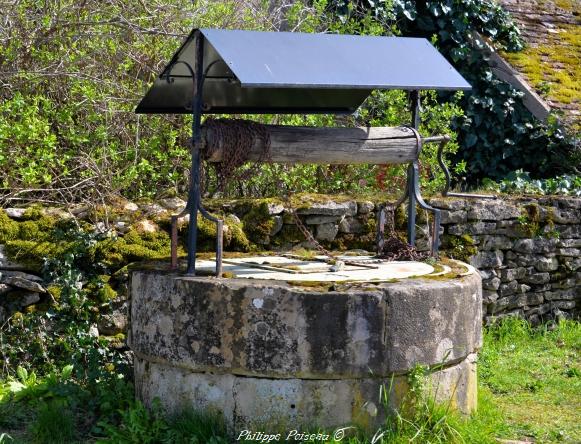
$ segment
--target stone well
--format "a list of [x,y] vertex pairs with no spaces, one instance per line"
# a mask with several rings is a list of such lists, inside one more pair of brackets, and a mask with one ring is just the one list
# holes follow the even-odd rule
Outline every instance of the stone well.
[[[386,405],[379,400],[380,387],[388,388],[389,408],[398,406],[407,389],[407,374],[419,364],[435,368],[429,379],[432,394],[466,414],[476,408],[476,353],[481,345],[481,279],[473,268],[460,263],[434,267],[423,263],[390,263],[374,269],[350,264],[331,272],[327,264],[315,261],[297,261],[292,266],[289,259],[264,258],[226,260],[227,278],[187,277],[163,271],[133,271],[131,285],[132,301],[130,342],[135,355],[136,394],[148,405],[157,396],[170,411],[190,407],[222,411],[229,425],[235,429],[266,424],[336,427],[355,423],[364,427],[381,421]],[[201,262],[197,270],[211,269],[214,262]]]

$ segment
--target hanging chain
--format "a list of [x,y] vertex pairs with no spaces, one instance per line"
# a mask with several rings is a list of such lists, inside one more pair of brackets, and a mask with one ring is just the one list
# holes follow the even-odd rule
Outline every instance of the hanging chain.
[[[409,244],[398,237],[395,228],[395,214],[396,208],[393,204],[388,203],[379,211],[384,212],[385,218],[385,227],[380,228],[387,228],[387,235],[381,246],[379,246],[379,250],[377,254],[378,258],[388,261],[396,261],[405,260],[420,261],[426,259],[430,254],[426,252],[420,252],[416,247]],[[381,216],[377,219],[381,222]]]
[[301,232],[304,236],[306,240],[312,244],[323,256],[328,256],[331,260],[335,258],[334,254],[322,246],[315,238],[311,232],[302,221],[293,207],[291,202],[290,193],[285,194],[284,203],[285,210],[291,215],[297,227]]
[[[206,143],[204,154],[205,159],[211,158],[216,151],[222,149],[222,160],[214,164],[218,182],[218,189],[223,191],[227,183],[231,181],[244,181],[256,175],[262,163],[270,161],[270,135],[265,125],[252,121],[240,119],[216,119],[208,118],[204,123],[204,127],[212,133],[212,137]],[[247,168],[241,171],[240,166],[246,163],[253,146],[258,139],[261,143],[260,156]]]

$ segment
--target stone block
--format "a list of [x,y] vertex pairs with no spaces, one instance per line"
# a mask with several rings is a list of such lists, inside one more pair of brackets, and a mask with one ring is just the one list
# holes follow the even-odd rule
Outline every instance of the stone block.
[[504,282],[508,282],[514,280],[522,279],[526,274],[526,270],[523,266],[518,268],[513,268],[501,269],[500,272],[501,281]]
[[495,291],[483,290],[483,303],[485,304],[489,304],[495,302],[498,298],[499,297],[497,292]]
[[448,229],[449,234],[460,236],[466,234],[472,235],[491,234],[495,234],[496,228],[496,222],[473,222],[471,223],[461,224],[449,226]]
[[572,300],[565,301],[563,300],[559,300],[561,301],[556,301],[552,303],[553,307],[560,309],[564,309],[569,310],[574,309],[576,306],[576,301]]
[[558,239],[557,242],[557,246],[560,248],[577,248],[581,247],[581,238],[577,239]]
[[547,301],[558,300],[572,300],[577,298],[581,298],[581,293],[578,288],[569,288],[571,289],[556,290],[545,292],[545,298]]
[[549,217],[554,223],[561,224],[581,224],[581,212],[577,209],[552,207],[549,212],[551,212]]
[[442,210],[441,215],[441,224],[454,224],[465,223],[467,220],[467,211],[463,210],[452,211]]
[[525,297],[527,307],[528,306],[533,306],[542,304],[544,301],[544,296],[542,292],[536,292],[532,293],[527,293]]
[[355,201],[339,202],[328,201],[330,202],[318,202],[310,204],[308,207],[301,207],[296,210],[297,214],[304,215],[338,216],[346,215],[353,216],[357,214],[357,205]]
[[316,239],[320,241],[330,241],[334,240],[339,230],[338,225],[334,223],[324,223],[316,226]]
[[556,251],[557,241],[556,239],[551,239],[537,238],[535,239],[520,239],[515,241],[514,245],[513,250],[517,252],[524,253],[544,254],[551,253]]
[[497,268],[502,266],[503,258],[503,251],[497,251],[489,252],[481,251],[474,255],[471,259],[471,265],[477,268]]
[[534,267],[539,271],[556,271],[559,267],[559,260],[555,257],[536,256],[534,259]]
[[324,216],[318,215],[314,215],[312,216],[307,216],[305,219],[305,224],[310,225],[316,225],[330,223],[338,223],[346,217],[343,215]]
[[565,289],[575,287],[576,283],[576,279],[572,277],[565,279],[558,282],[553,283],[550,288],[557,289]]
[[511,295],[517,292],[519,288],[519,285],[517,281],[512,281],[507,283],[501,284],[498,291],[500,296],[502,297],[506,296]]
[[518,218],[521,214],[521,209],[513,203],[500,200],[490,200],[486,201],[476,201],[468,208],[467,215],[468,220],[477,220],[481,221],[486,220],[495,221]]
[[339,232],[344,233],[353,233],[358,234],[363,232],[365,228],[361,221],[355,217],[345,217],[339,224]]
[[555,226],[555,230],[559,233],[559,238],[572,238],[577,239],[581,238],[581,224],[577,225],[559,225]]
[[577,248],[561,248],[557,249],[557,255],[561,256],[574,257],[581,257],[581,249]]
[[26,290],[37,293],[45,293],[46,291],[42,285],[37,282],[20,277],[16,276],[10,276],[6,277],[2,277],[2,282],[8,285]]
[[532,271],[529,269],[526,276],[525,276],[521,279],[524,283],[537,284],[542,284],[546,283],[550,281],[550,274],[547,272],[536,272]]
[[360,201],[362,202],[357,202],[357,208],[358,214],[367,214],[373,211],[375,207],[374,203],[370,201]]
[[497,250],[508,250],[512,248],[513,242],[511,239],[505,236],[490,236],[482,236],[479,249],[486,251]]
[[483,289],[485,290],[489,290],[494,291],[498,290],[501,282],[499,278],[495,277],[494,277],[490,279],[483,279],[482,284]]

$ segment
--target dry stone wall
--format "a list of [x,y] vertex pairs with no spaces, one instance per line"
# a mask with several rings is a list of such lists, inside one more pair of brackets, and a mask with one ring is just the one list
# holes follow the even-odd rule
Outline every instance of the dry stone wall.
[[[490,199],[486,200],[437,198],[430,203],[442,210],[441,248],[445,255],[471,263],[479,270],[483,280],[483,314],[485,322],[507,316],[522,316],[534,323],[565,317],[579,318],[581,303],[581,198],[554,197]],[[292,203],[296,213],[315,238],[328,248],[344,250],[373,249],[375,241],[375,223],[377,204],[369,200],[319,196]],[[316,247],[298,230],[295,220],[282,203],[266,199],[257,207],[257,202],[237,201],[215,203],[213,210],[226,214],[226,231],[247,237],[226,244],[226,250],[250,245],[259,250],[281,250]],[[16,311],[22,311],[36,304],[50,302],[50,293],[46,291],[47,284],[32,270],[7,255],[4,247],[0,244],[0,324]],[[167,216],[182,210],[186,203],[177,197],[155,203],[137,204],[129,202],[114,211],[107,222],[93,222],[95,230],[110,230],[122,238],[127,233],[150,233],[167,226]],[[102,334],[115,334],[126,329],[126,301],[120,299],[97,327]],[[424,212],[418,212],[418,244],[421,249],[428,249],[428,230]],[[57,217],[74,217],[87,220],[89,212],[75,208],[68,212],[52,209],[43,210]],[[7,216],[16,222],[23,217],[24,210],[14,208],[4,210]],[[405,228],[404,211],[396,213],[396,227]]]

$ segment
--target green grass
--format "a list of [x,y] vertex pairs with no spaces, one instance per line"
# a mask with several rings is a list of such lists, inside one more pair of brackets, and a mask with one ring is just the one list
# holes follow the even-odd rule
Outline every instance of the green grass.
[[507,438],[533,438],[539,442],[581,442],[580,414],[581,410],[581,324],[571,321],[563,322],[551,330],[545,326],[534,330],[527,324],[519,320],[512,320],[488,331],[485,335],[484,346],[479,358],[480,392],[491,398],[498,409],[504,412],[504,429],[501,436]]
[[[538,443],[581,443],[580,413],[581,409],[581,324],[572,320],[535,329],[519,319],[509,319],[484,331],[484,346],[479,359],[479,410],[468,418],[459,416],[446,405],[436,405],[422,395],[421,386],[423,368],[418,368],[412,380],[417,381],[415,397],[410,397],[400,413],[388,417],[375,435],[375,444],[438,443],[495,444],[500,439],[532,439]],[[59,377],[37,378],[27,374],[19,375],[26,388],[17,394],[0,396],[0,444],[36,443],[41,444],[74,443],[148,443],[225,444],[235,441],[227,433],[222,420],[215,416],[189,411],[173,416],[166,416],[158,405],[148,410],[140,403],[132,400],[132,391],[104,387],[92,391],[100,394],[104,401],[96,409],[97,415],[92,424],[86,425],[86,408],[83,389],[73,387],[64,370]],[[350,444],[367,444],[373,442],[373,436],[353,429],[340,442]],[[108,411],[117,408],[117,415],[101,416],[106,404]],[[272,442],[284,442],[284,430],[280,439]],[[265,427],[264,432],[277,432]],[[6,392],[8,384],[0,384]],[[300,442],[321,443],[316,440]]]

